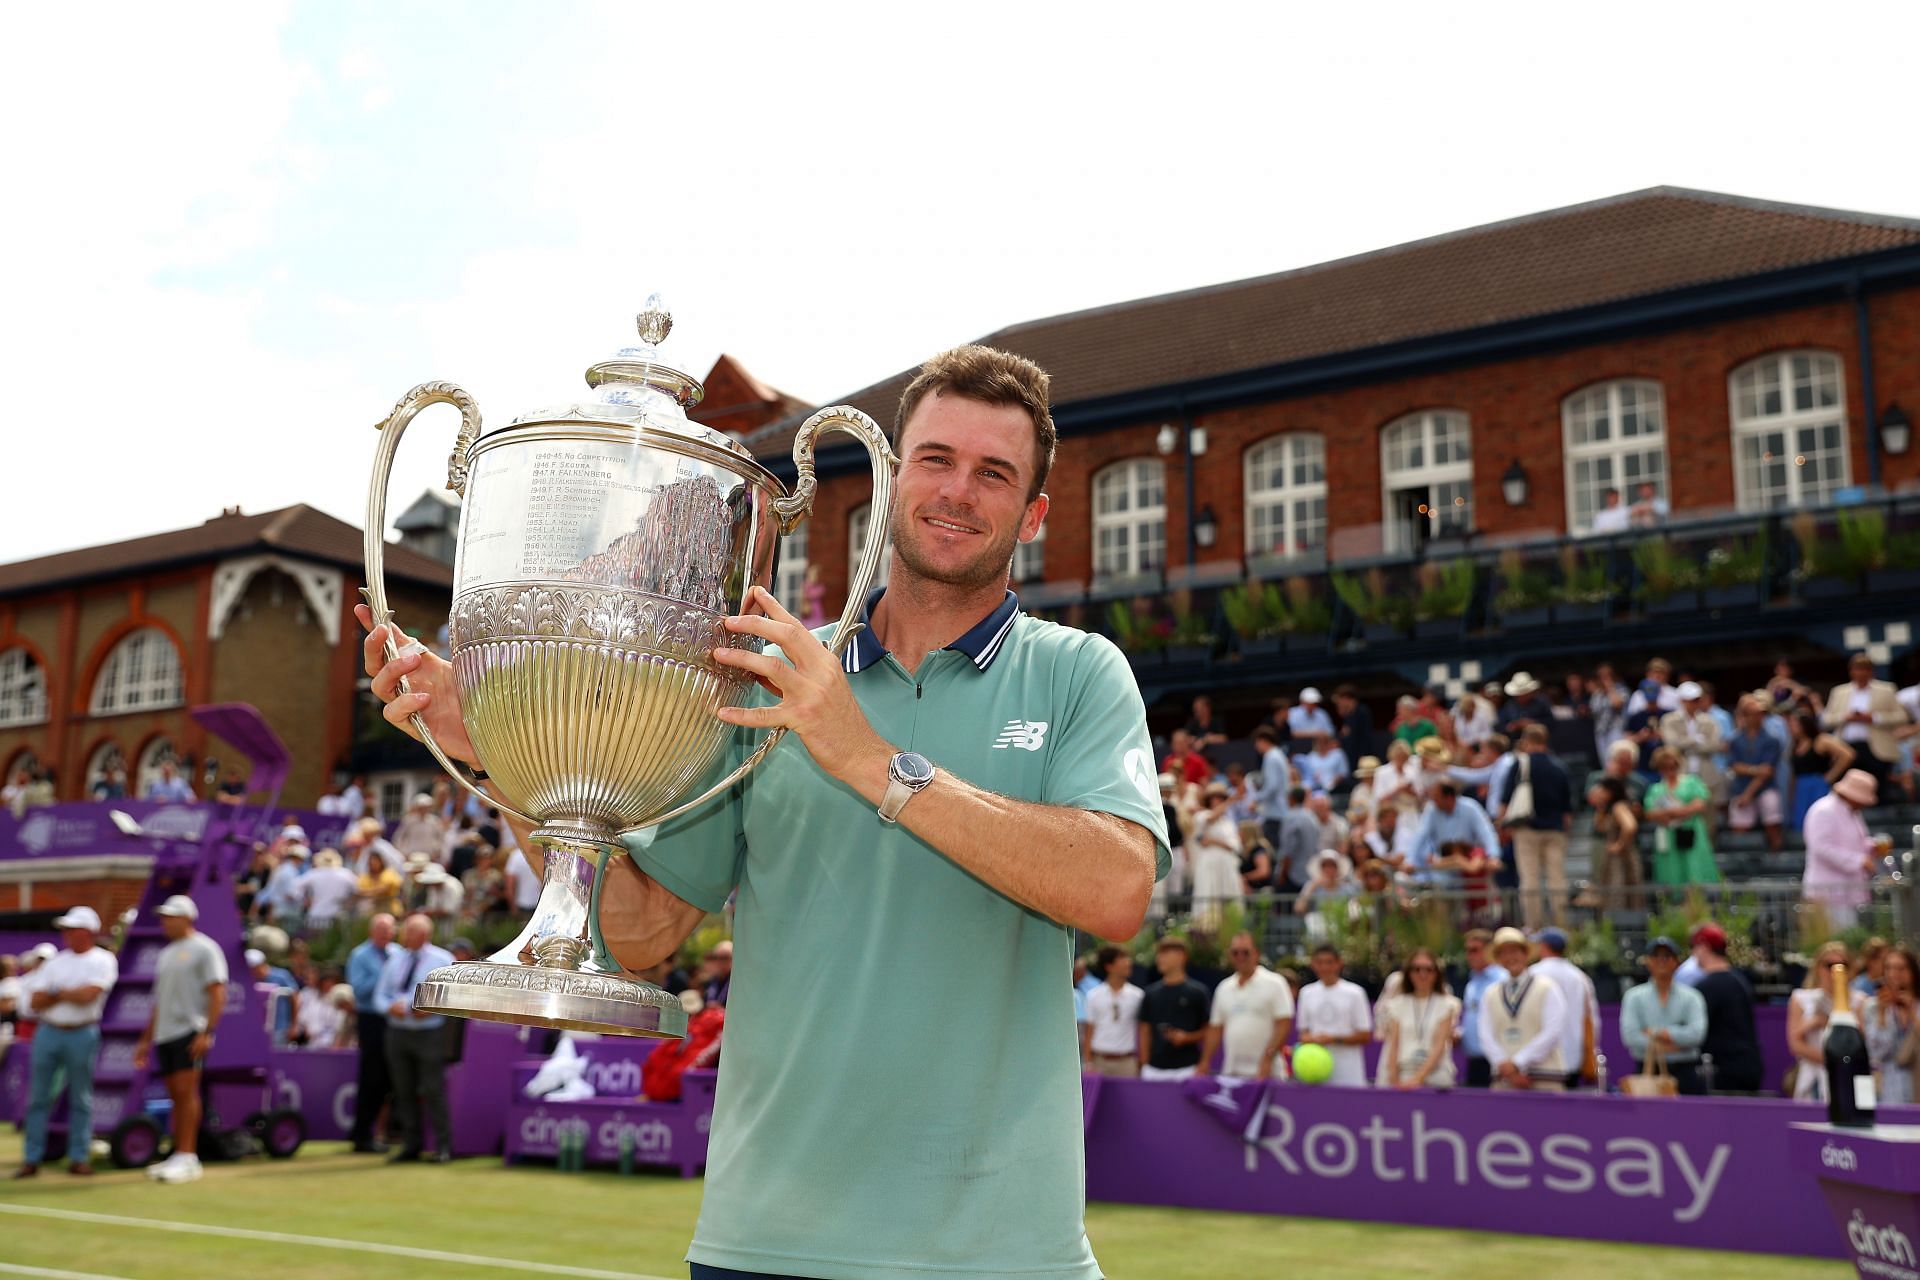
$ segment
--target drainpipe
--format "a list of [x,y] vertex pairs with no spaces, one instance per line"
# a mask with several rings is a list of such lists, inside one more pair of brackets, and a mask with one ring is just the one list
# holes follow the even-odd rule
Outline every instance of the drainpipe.
[[1190,574],[1197,561],[1197,550],[1194,465],[1195,457],[1192,447],[1192,423],[1183,394],[1176,396],[1176,410],[1180,423],[1182,455],[1184,462],[1185,537],[1186,549],[1185,567]]
[[1862,393],[1865,401],[1864,420],[1869,484],[1878,488],[1882,479],[1882,464],[1877,422],[1878,412],[1875,384],[1871,321],[1867,295],[1857,274],[1848,287],[1854,303]]

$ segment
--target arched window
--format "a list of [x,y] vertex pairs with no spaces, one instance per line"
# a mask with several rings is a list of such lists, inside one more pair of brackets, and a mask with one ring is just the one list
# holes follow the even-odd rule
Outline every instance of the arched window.
[[1325,549],[1327,498],[1324,439],[1319,433],[1296,432],[1268,438],[1251,448],[1245,456],[1246,553],[1250,556],[1295,557],[1320,553]]
[[1153,572],[1165,567],[1166,521],[1164,467],[1158,460],[1141,458],[1124,461],[1105,468],[1094,477],[1093,562],[1095,576],[1120,576]]
[[1440,410],[1416,412],[1387,425],[1382,434],[1382,464],[1386,550],[1411,551],[1433,538],[1465,536],[1473,527],[1470,427],[1467,415],[1457,411]]
[[48,712],[44,672],[24,646],[17,646],[0,653],[0,726],[16,726],[34,724],[46,720]]
[[1045,546],[1046,530],[1044,522],[1032,541],[1016,543],[1011,566],[1011,580],[1016,583],[1043,581],[1045,574]]
[[780,539],[778,564],[772,586],[773,595],[786,609],[797,617],[804,617],[806,612],[804,590],[808,568],[808,522],[803,521],[792,533]]
[[160,779],[162,765],[170,763],[179,764],[172,740],[164,736],[158,736],[153,739],[141,750],[132,791],[134,798],[145,798],[153,784]]
[[[1640,486],[1651,483],[1655,500],[1663,505],[1668,500],[1663,394],[1659,383],[1646,380],[1620,380],[1591,386],[1568,397],[1563,404],[1564,451],[1566,460],[1569,530],[1574,533],[1615,532],[1628,526],[1628,512],[1640,498]],[[1610,490],[1618,494],[1609,508],[1607,495]]]
[[40,766],[39,758],[31,748],[22,748],[14,754],[0,773],[0,787],[14,785],[24,775],[29,781]]
[[[851,591],[866,541],[871,515],[871,503],[856,508],[849,516],[848,553],[848,584]],[[872,584],[876,587],[887,585],[890,575],[891,544],[890,540],[883,550]]]
[[104,663],[93,687],[90,708],[92,714],[100,715],[177,705],[184,699],[184,687],[179,655],[169,637],[158,628],[146,627],[132,632],[119,641]]
[[1730,376],[1730,393],[1737,503],[1743,509],[1791,508],[1826,503],[1851,480],[1842,360],[1822,352],[1800,351],[1769,355],[1744,365]]

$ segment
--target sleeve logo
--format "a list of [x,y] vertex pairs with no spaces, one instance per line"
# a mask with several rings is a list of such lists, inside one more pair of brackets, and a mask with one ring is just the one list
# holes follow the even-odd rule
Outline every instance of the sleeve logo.
[[1034,753],[1042,749],[1049,722],[1025,721],[1017,718],[1009,721],[993,744],[994,749],[1020,748]]
[[1158,775],[1145,748],[1135,747],[1128,751],[1123,758],[1123,769],[1150,805],[1159,798]]

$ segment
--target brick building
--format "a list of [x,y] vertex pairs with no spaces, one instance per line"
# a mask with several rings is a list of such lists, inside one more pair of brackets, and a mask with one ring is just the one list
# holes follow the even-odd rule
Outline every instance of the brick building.
[[[211,758],[239,764],[237,751],[210,738],[186,713],[191,704],[242,700],[256,706],[289,747],[294,761],[283,802],[308,807],[352,757],[360,713],[360,630],[351,613],[363,583],[361,530],[303,505],[250,516],[233,509],[199,526],[0,566],[0,769],[51,768],[59,800],[85,799],[91,781],[119,762],[137,795],[167,758],[187,766],[204,795],[200,772]],[[388,546],[388,588],[399,619],[432,638],[435,623],[449,614],[452,567],[406,545]]]
[[[1631,545],[1595,516],[1615,488],[1628,508],[1651,485],[1645,509],[1682,558],[1721,555],[1754,538],[1769,552],[1747,637],[1824,661],[1860,631],[1908,617],[1908,599],[1860,593],[1845,617],[1793,605],[1808,567],[1794,543],[1832,532],[1837,512],[1863,503],[1919,530],[1920,454],[1911,450],[1909,410],[1920,409],[1920,221],[1654,187],[1283,273],[1016,324],[978,340],[1032,358],[1049,371],[1060,440],[1043,537],[1013,560],[1022,603],[1073,624],[1105,629],[1116,600],[1165,615],[1192,609],[1217,636],[1206,659],[1140,663],[1149,700],[1201,689],[1350,677],[1383,697],[1472,652],[1487,677],[1557,652],[1576,662],[1643,659],[1650,646],[1708,667],[1724,644],[1724,609],[1672,610],[1651,627]],[[1601,625],[1521,634],[1494,609],[1519,548],[1559,573],[1554,554],[1604,557],[1613,578]],[[844,445],[821,454],[822,490],[803,543],[787,549],[781,584],[803,579],[807,556],[837,604],[869,515],[865,454]],[[1220,592],[1248,580],[1295,581],[1332,608],[1332,625],[1288,658],[1260,656],[1225,633]],[[1418,595],[1426,573],[1452,556],[1475,563],[1474,601],[1435,636],[1406,619],[1392,638],[1358,618],[1333,579],[1365,575],[1377,592]],[[902,370],[846,398],[888,427],[912,370]],[[797,414],[746,436],[755,453],[784,476]],[[1911,647],[1895,625],[1891,655]]]
[[[1606,489],[1650,484],[1675,517],[1819,507],[1920,483],[1920,455],[1908,448],[1901,404],[1920,408],[1920,221],[1777,204],[1689,190],[1658,188],[1472,229],[1299,270],[1018,324],[978,340],[1034,358],[1051,372],[1061,441],[1042,546],[1024,549],[1014,565],[1026,600],[1066,608],[1139,593],[1317,571],[1330,563],[1423,555],[1433,543],[1482,545],[1588,535]],[[843,446],[822,457],[823,486],[806,544],[834,602],[842,597],[868,494],[863,455]],[[888,426],[908,370],[846,397]],[[779,470],[799,414],[749,435],[757,454]]]

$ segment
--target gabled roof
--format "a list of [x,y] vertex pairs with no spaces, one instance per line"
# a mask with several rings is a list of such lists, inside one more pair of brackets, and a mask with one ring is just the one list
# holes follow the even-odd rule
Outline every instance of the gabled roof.
[[[224,514],[197,526],[1,565],[0,594],[13,594],[250,553],[275,552],[357,570],[362,569],[362,531],[304,503],[256,515]],[[444,588],[452,586],[452,567],[407,548],[388,542],[384,555],[389,576]]]
[[[1870,215],[1662,186],[1455,232],[1295,270],[1024,322],[982,336],[978,342],[1030,357],[1050,372],[1055,406],[1296,362],[1919,244],[1920,220]],[[843,398],[887,426],[913,370],[906,370]],[[745,442],[763,459],[785,455],[800,419],[796,415],[751,434]]]

